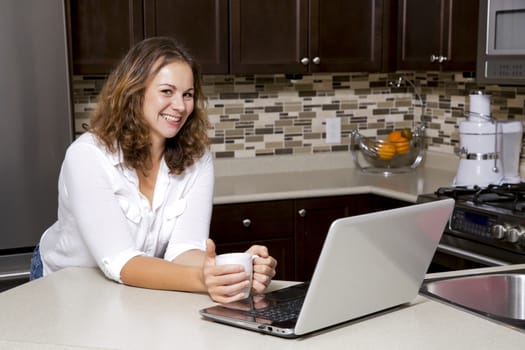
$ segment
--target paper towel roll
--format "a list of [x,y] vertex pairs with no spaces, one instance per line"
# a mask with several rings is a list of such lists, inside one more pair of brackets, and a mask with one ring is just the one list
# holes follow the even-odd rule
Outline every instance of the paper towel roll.
[[490,95],[484,94],[469,94],[470,100],[470,107],[469,120],[474,121],[482,122],[483,121],[487,121],[491,114],[491,110],[490,103],[491,102]]

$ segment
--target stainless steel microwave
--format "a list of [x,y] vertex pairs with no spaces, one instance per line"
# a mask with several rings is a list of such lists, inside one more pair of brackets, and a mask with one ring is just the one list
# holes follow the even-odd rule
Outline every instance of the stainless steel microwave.
[[519,85],[525,85],[525,0],[480,0],[478,34],[478,47],[476,76],[478,84]]

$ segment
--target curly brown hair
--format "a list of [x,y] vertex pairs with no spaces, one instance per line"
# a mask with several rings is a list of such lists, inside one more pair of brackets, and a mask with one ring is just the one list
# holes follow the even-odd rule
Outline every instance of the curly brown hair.
[[209,147],[209,140],[207,134],[209,123],[206,111],[206,102],[201,83],[200,67],[191,55],[178,43],[173,38],[165,37],[153,37],[141,41],[130,50],[116,68],[109,76],[98,97],[97,108],[91,117],[89,129],[111,153],[122,152],[125,166],[145,172],[151,167],[150,150],[151,146],[150,129],[143,116],[143,104],[146,85],[158,72],[161,68],[175,61],[187,63],[192,69],[194,81],[194,109],[181,129],[173,138],[167,139],[165,145],[164,158],[172,174],[180,174],[204,154]]

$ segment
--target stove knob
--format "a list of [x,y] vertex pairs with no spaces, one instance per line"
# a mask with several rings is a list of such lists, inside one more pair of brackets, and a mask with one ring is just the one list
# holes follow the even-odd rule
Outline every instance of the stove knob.
[[506,226],[499,224],[497,224],[492,227],[492,237],[496,239],[502,239],[504,238],[507,231],[507,227],[504,227]]
[[519,226],[515,227],[513,227],[509,229],[506,233],[506,240],[512,243],[517,243],[520,239],[520,237],[524,235],[524,231],[523,227]]
[[518,243],[520,246],[525,248],[525,234],[524,234],[520,236],[519,239]]

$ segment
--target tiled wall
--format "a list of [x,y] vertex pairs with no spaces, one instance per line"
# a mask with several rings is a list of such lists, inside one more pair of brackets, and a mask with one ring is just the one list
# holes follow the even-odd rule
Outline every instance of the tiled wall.
[[[204,76],[204,87],[208,100],[208,109],[212,127],[209,132],[212,142],[212,150],[217,157],[230,157],[239,158],[269,155],[348,151],[350,142],[349,133],[357,127],[364,136],[384,135],[393,128],[411,127],[420,122],[422,115],[426,123],[427,146],[429,150],[450,154],[457,151],[459,141],[458,126],[469,110],[469,91],[481,89],[491,94],[493,116],[499,120],[525,120],[525,87],[477,86],[472,78],[464,78],[461,73],[421,72],[398,72],[388,74],[344,73],[304,75],[302,79],[292,80],[283,75],[217,76]],[[77,133],[82,131],[81,124],[86,122],[90,111],[96,104],[96,97],[105,77],[77,77],[73,81],[76,125]],[[342,132],[341,143],[328,145],[325,140],[325,128],[326,118],[340,118]],[[390,85],[401,76],[416,84],[417,90],[406,82],[399,87]],[[423,113],[417,94],[421,96],[425,108]]]

